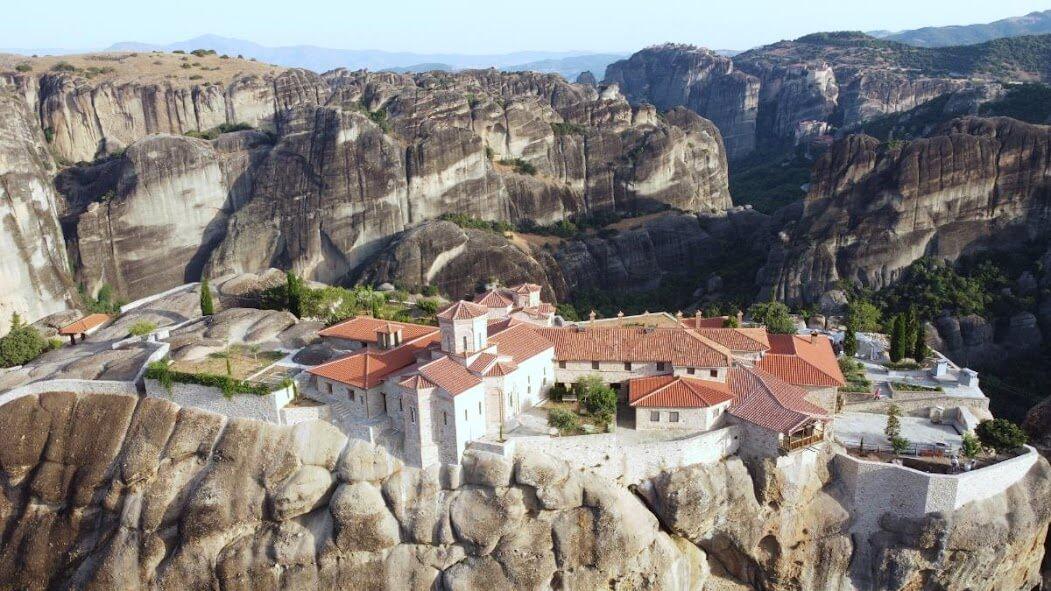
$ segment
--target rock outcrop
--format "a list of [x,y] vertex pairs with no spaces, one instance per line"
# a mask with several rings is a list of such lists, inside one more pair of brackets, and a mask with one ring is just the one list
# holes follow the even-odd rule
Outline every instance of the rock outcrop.
[[19,313],[26,321],[32,321],[65,308],[72,302],[73,293],[68,261],[58,217],[59,198],[50,179],[56,167],[45,146],[43,134],[26,105],[11,90],[0,83],[0,286],[0,334],[6,334],[13,313]]
[[[297,71],[284,72],[252,95],[273,110],[248,109],[259,116],[244,120],[269,129],[224,134],[211,141],[164,134],[182,130],[170,125],[128,129],[127,134],[166,132],[137,139],[118,135],[104,141],[127,147],[123,154],[65,171],[58,184],[67,198],[61,210],[78,265],[78,279],[92,291],[107,283],[123,296],[133,298],[201,277],[260,271],[270,267],[291,268],[308,278],[330,283],[344,281],[382,251],[396,234],[450,212],[491,220],[548,224],[573,216],[610,212],[648,212],[671,207],[689,211],[723,210],[730,206],[725,152],[718,128],[685,108],[659,116],[653,107],[633,107],[612,87],[571,84],[554,75],[486,71],[405,75],[337,70],[320,77]],[[103,131],[66,131],[73,136],[87,134],[94,145]],[[107,92],[81,79],[78,84],[96,93]]]
[[179,407],[161,399],[51,393],[17,399],[0,408],[0,471],[5,493],[0,499],[0,586],[6,588],[159,589],[547,589],[652,589],[701,590],[705,580],[703,552],[660,531],[656,518],[627,490],[593,477],[580,478],[582,494],[554,508],[539,500],[528,473],[500,456],[469,451],[462,484],[453,474],[409,468],[368,443],[349,441],[333,426],[322,421],[282,427]]
[[792,301],[815,302],[840,279],[853,280],[875,290],[891,284],[911,262],[925,255],[953,261],[962,255],[982,249],[1008,248],[1045,234],[1051,211],[1051,184],[1047,183],[1051,162],[1051,128],[1004,118],[965,118],[953,121],[931,136],[900,145],[883,145],[868,136],[851,136],[836,143],[815,165],[811,184],[800,218],[784,228],[781,244],[772,250],[764,274],[764,294]]

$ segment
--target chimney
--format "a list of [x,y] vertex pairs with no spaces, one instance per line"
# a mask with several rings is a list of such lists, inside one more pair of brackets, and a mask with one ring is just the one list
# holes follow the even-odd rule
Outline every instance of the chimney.
[[589,321],[594,322],[596,319],[597,315],[595,311],[591,310],[589,314]]
[[944,377],[947,373],[948,369],[948,361],[940,357],[935,364],[933,371],[933,376],[936,378]]
[[683,314],[681,310],[680,310],[676,312],[676,317],[678,320],[682,320],[683,318]]
[[623,311],[618,311],[617,316],[619,318],[623,318],[625,314],[624,315]]
[[697,308],[695,312],[695,318],[699,319],[703,318],[703,313],[701,309]]
[[971,387],[977,387],[978,383],[978,373],[974,370],[967,368],[965,368],[960,371],[958,381],[961,385]]

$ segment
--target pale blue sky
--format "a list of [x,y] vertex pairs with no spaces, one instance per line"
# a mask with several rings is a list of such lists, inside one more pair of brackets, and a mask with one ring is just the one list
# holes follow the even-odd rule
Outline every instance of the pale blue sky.
[[0,46],[28,48],[53,47],[85,49],[103,47],[119,41],[169,43],[208,33],[248,40],[267,45],[309,44],[336,48],[423,52],[500,53],[521,50],[634,51],[646,45],[665,41],[686,42],[716,48],[743,49],[816,31],[837,30],[898,30],[930,26],[984,22],[1051,8],[1051,0],[714,0],[607,0],[603,1],[555,0],[479,1],[457,0],[383,0],[331,2],[308,0],[185,0],[163,3],[122,0],[16,0],[5,3],[0,29]]

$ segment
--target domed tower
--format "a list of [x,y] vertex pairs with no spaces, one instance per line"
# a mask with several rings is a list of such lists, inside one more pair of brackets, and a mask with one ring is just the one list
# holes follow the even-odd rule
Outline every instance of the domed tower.
[[464,355],[479,351],[487,347],[487,336],[488,308],[482,305],[461,300],[448,307],[437,315],[441,334],[441,347],[443,352],[451,354]]

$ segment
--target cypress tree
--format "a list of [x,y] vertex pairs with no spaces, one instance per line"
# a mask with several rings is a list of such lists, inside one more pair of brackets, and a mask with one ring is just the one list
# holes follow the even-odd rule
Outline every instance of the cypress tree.
[[900,314],[893,319],[892,324],[889,355],[892,362],[898,362],[904,357],[907,352],[905,345],[905,327],[906,321],[904,315]]
[[915,352],[917,331],[919,324],[915,308],[910,308],[904,316],[904,322],[902,330],[902,335],[903,339],[901,357],[903,358],[911,356]]
[[852,324],[848,324],[844,337],[843,346],[844,353],[849,357],[853,357],[857,354],[858,344],[856,334]]
[[200,286],[200,308],[203,316],[209,316],[214,314],[214,305],[209,283],[208,278],[202,278]]
[[925,343],[925,327],[923,323],[918,322],[916,327],[914,347],[913,346],[912,357],[918,363],[922,363],[928,354],[928,348]]
[[288,310],[297,317],[300,317],[302,313],[302,284],[300,280],[291,270],[286,273],[286,302]]

